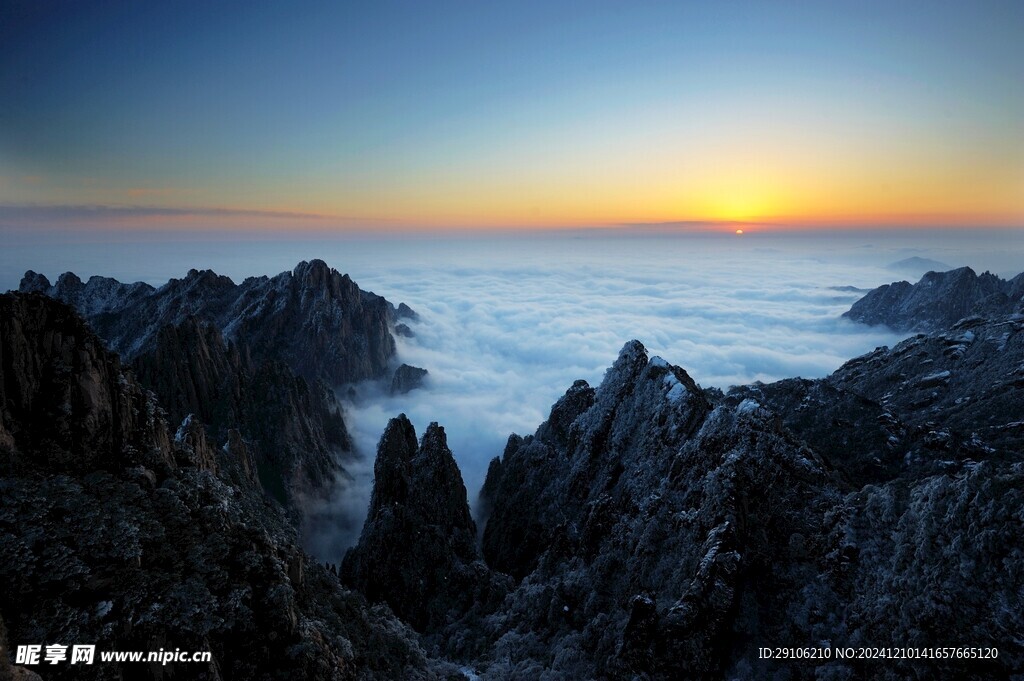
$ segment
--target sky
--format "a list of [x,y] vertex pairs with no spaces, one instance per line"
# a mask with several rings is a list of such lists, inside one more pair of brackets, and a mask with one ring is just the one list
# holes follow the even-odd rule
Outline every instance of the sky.
[[8,0],[0,5],[0,229],[51,229],[195,232],[211,229],[365,231],[561,227],[673,222],[713,229],[739,221],[773,228],[915,226],[1014,227],[1024,226],[1024,2],[550,2],[313,2]]

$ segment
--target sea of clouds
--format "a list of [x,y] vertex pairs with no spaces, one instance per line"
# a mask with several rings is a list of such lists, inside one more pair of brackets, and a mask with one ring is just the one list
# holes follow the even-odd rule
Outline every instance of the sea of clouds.
[[[510,433],[531,434],[546,417],[551,404],[580,377],[596,386],[626,341],[639,338],[650,352],[686,369],[699,384],[718,387],[797,376],[823,377],[851,358],[902,338],[886,329],[856,325],[840,317],[861,294],[841,287],[871,288],[901,278],[917,279],[886,266],[912,255],[1009,274],[1024,268],[1020,240],[999,244],[910,234],[882,239],[876,234],[828,236],[702,234],[681,235],[652,232],[584,232],[533,236],[364,239],[132,244],[139,257],[118,258],[77,248],[67,267],[55,267],[52,249],[47,263],[19,264],[19,273],[31,266],[53,278],[65,269],[159,284],[194,267],[208,267],[234,278],[289,270],[301,259],[321,258],[395,304],[405,302],[419,314],[412,339],[398,338],[398,362],[429,369],[424,388],[391,397],[386,382],[357,384],[354,398],[340,390],[361,459],[345,463],[353,479],[340,480],[330,499],[310,503],[306,546],[317,556],[334,562],[356,538],[369,501],[375,446],[389,418],[405,412],[421,434],[432,420],[443,425],[473,503],[492,457],[500,455]],[[144,277],[131,270],[148,261]],[[11,279],[10,264],[3,261],[3,276]]]
[[[813,378],[827,375],[847,360],[882,345],[894,345],[903,335],[852,323],[840,317],[863,293],[843,287],[870,288],[900,278],[887,265],[916,251],[907,247],[857,252],[842,242],[698,237],[684,239],[649,236],[642,238],[538,238],[534,240],[420,244],[419,256],[378,271],[360,272],[359,285],[413,307],[420,314],[413,339],[398,338],[398,360],[430,370],[424,389],[393,397],[378,385],[357,386],[358,399],[345,401],[359,449],[371,452],[390,417],[407,413],[420,434],[432,420],[444,426],[473,504],[491,458],[500,455],[510,433],[529,434],[546,418],[551,405],[578,378],[597,386],[626,340],[640,339],[650,352],[684,368],[702,385],[719,387],[798,376]],[[334,557],[356,539],[373,480],[369,459],[353,468],[357,481],[343,485],[307,534],[312,551]],[[337,533],[338,517],[348,518],[349,532]]]

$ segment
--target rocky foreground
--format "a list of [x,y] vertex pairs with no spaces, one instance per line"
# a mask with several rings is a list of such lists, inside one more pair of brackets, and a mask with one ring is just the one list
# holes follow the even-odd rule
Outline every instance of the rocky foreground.
[[[453,668],[428,660],[415,634],[383,607],[369,605],[362,596],[342,587],[334,573],[301,552],[294,528],[283,508],[270,500],[258,481],[259,469],[238,431],[229,430],[224,447],[214,446],[197,419],[172,428],[157,400],[68,306],[38,294],[0,295],[0,584],[0,611],[10,643],[91,643],[99,650],[157,650],[162,647],[213,652],[213,663],[175,666],[173,678],[218,679],[285,679],[446,678]],[[98,664],[36,668],[47,678],[171,678],[169,669],[155,664]]]
[[[214,665],[173,670],[184,678],[793,679],[1015,678],[1024,665],[1024,319],[1015,300],[853,360],[822,380],[793,379],[721,390],[700,388],[682,368],[650,355],[638,340],[627,343],[599,386],[576,381],[533,435],[510,437],[504,453],[491,462],[475,521],[442,425],[432,424],[420,439],[404,416],[391,420],[378,446],[372,502],[362,535],[334,571],[312,561],[297,548],[293,519],[261,469],[288,461],[285,488],[333,459],[347,435],[332,426],[334,407],[306,379],[255,359],[244,341],[196,315],[165,326],[124,366],[66,305],[38,294],[0,295],[0,580],[0,608],[11,642],[87,641],[118,650],[173,646],[214,651]],[[928,648],[937,646],[997,648],[996,660],[903,659],[788,661],[764,658],[760,648]],[[94,678],[164,678],[166,669],[107,665],[89,669]],[[309,420],[303,438],[244,437],[238,427],[277,429]],[[884,314],[913,307],[897,296]],[[928,316],[907,321],[920,329],[939,322]]]

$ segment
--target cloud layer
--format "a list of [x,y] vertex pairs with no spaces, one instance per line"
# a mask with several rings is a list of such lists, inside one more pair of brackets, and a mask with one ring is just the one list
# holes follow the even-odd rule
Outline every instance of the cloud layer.
[[884,329],[865,328],[838,318],[860,295],[828,288],[843,285],[874,285],[892,277],[861,266],[840,266],[795,252],[732,248],[732,243],[708,242],[688,245],[649,240],[642,249],[632,244],[561,243],[552,251],[545,241],[508,250],[482,247],[454,263],[450,253],[439,263],[412,264],[358,281],[391,299],[405,301],[421,314],[413,339],[399,339],[400,360],[430,370],[426,387],[403,396],[369,395],[349,406],[359,444],[371,450],[389,417],[404,411],[420,431],[435,419],[445,427],[472,499],[482,483],[488,461],[500,453],[510,432],[530,433],[544,420],[552,403],[579,377],[596,385],[625,342],[637,337],[653,352],[686,369],[701,385],[722,387],[759,380],[770,381],[792,376],[824,377],[849,358],[900,338]]

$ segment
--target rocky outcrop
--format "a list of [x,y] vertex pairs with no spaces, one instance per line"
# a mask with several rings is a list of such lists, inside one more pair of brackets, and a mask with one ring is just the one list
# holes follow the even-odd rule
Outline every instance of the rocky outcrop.
[[39,292],[65,302],[87,318],[95,317],[105,313],[115,313],[119,310],[132,306],[155,291],[154,287],[141,282],[126,284],[108,277],[94,276],[85,282],[72,272],[63,273],[54,285],[43,275],[30,270],[25,273],[20,286],[21,292]]
[[[939,467],[907,465],[903,447],[923,446],[930,436],[919,429],[909,402],[878,403],[848,380],[857,364],[822,382],[792,380],[737,389],[724,396],[700,390],[681,369],[652,358],[635,341],[626,346],[598,389],[578,381],[554,407],[550,418],[532,437],[511,437],[502,458],[491,463],[480,504],[489,515],[484,532],[484,554],[489,565],[519,580],[500,608],[480,622],[492,635],[488,679],[549,675],[555,678],[771,678],[779,673],[792,678],[899,678],[914,674],[948,678],[968,672],[977,678],[999,678],[1024,660],[1022,646],[1004,633],[1021,627],[1019,611],[999,605],[1019,601],[1020,576],[1003,571],[1024,538],[1024,529],[1017,519],[1024,497],[1013,487],[1024,480],[1024,463],[973,443],[975,458],[950,461]],[[803,666],[760,658],[755,647],[765,641],[827,642],[831,646],[939,645],[950,637],[1000,642],[999,662],[972,665],[954,661],[891,661],[884,670],[836,660]],[[986,369],[976,365],[979,381],[961,384],[964,398],[987,389]],[[954,617],[948,608],[954,598],[965,605]]]
[[299,263],[294,270],[271,277],[251,277],[238,284],[209,270],[192,270],[182,279],[174,279],[156,289],[144,284],[125,284],[96,276],[84,284],[72,273],[63,274],[53,287],[45,277],[31,271],[22,279],[21,290],[44,293],[74,306],[110,346],[128,360],[153,349],[162,328],[180,325],[191,315],[219,329],[228,341],[244,341],[252,351],[254,360],[280,360],[308,381],[318,379],[337,384],[384,376],[396,348],[390,331],[396,318],[416,315],[404,303],[396,309],[382,297],[361,290],[351,279],[318,260]]
[[785,428],[800,438],[824,460],[839,478],[854,486],[890,480],[904,469],[904,449],[912,440],[905,424],[879,403],[854,391],[844,389],[829,381],[792,378],[769,384],[758,383],[731,388],[723,402],[735,407],[747,400],[758,403],[776,414]]
[[[1001,678],[1024,661],[1024,649],[1008,632],[1021,630],[1020,585],[1018,546],[1024,545],[1024,528],[1019,521],[1024,465],[1014,456],[968,437],[952,437],[953,446],[973,448],[974,458],[946,458],[910,400],[875,401],[853,378],[872,358],[861,358],[828,379],[749,386],[724,394],[701,390],[682,370],[648,354],[638,342],[630,342],[596,390],[580,380],[553,406],[549,419],[530,437],[511,436],[503,456],[492,461],[481,496],[484,556],[491,570],[510,575],[516,583],[497,607],[474,603],[475,615],[449,609],[447,623],[430,624],[450,641],[474,641],[475,663],[483,678],[824,678],[904,678],[908,676]],[[951,637],[999,645],[999,660],[979,663],[954,660],[888,660],[885,669],[834,659],[809,665],[762,659],[756,648],[767,641],[805,641],[828,646],[935,646]],[[417,523],[405,514],[402,521],[376,525],[372,533],[381,548],[415,541]],[[391,547],[360,555],[364,575],[384,568]],[[403,496],[402,476],[377,476],[393,500]],[[957,386],[968,399],[985,389],[985,379]],[[931,454],[931,463],[916,463],[906,450]],[[399,451],[414,452],[415,440],[407,432]],[[1013,333],[1002,351],[1014,362]],[[964,367],[986,376],[989,369],[977,362]],[[978,329],[977,339],[1004,338]],[[948,337],[926,340],[947,348]]]
[[190,316],[178,326],[165,326],[158,334],[154,349],[137,357],[132,363],[142,384],[154,392],[174,422],[193,417],[205,424],[216,442],[224,443],[233,429],[248,443],[260,482],[269,494],[292,509],[298,507],[301,496],[323,494],[343,472],[340,460],[353,450],[341,410],[332,391],[318,381],[310,382],[293,374],[283,363],[270,360],[254,360],[246,343],[226,343],[219,329]]
[[47,678],[368,679],[448,679],[454,669],[426,658],[413,633],[384,610],[369,606],[362,597],[343,588],[331,570],[308,559],[296,545],[296,533],[278,506],[268,503],[245,472],[252,465],[236,431],[229,431],[227,447],[214,451],[197,419],[186,418],[172,439],[159,407],[68,306],[39,295],[0,295],[0,413],[2,417],[0,484],[0,616],[13,643],[95,643],[97,651],[175,649],[212,652],[211,663],[59,665],[45,668]]
[[19,473],[27,469],[52,473],[76,474],[99,469],[114,471],[136,464],[165,474],[177,467],[163,414],[152,396],[122,371],[118,357],[106,349],[75,312],[64,305],[40,295],[0,294],[0,472]]
[[976,315],[991,317],[1024,311],[1024,272],[1008,281],[987,272],[978,275],[967,266],[949,272],[927,272],[916,285],[903,281],[878,287],[859,300],[842,316],[857,322],[873,325],[885,325],[897,331],[933,331],[947,328],[964,318]]
[[[781,635],[786,618],[774,610],[784,596],[800,589],[787,539],[792,534],[822,536],[822,505],[836,494],[819,460],[780,429],[772,414],[749,403],[733,408],[713,404],[684,371],[648,354],[635,340],[628,343],[598,389],[578,381],[554,407],[548,421],[531,437],[511,439],[500,461],[492,464],[484,490],[490,513],[484,533],[484,554],[490,566],[519,578],[519,586],[486,624],[506,631],[498,640],[494,657],[509,660],[491,669],[496,678],[550,668],[565,677],[584,678],[611,669],[616,677],[713,678],[724,675],[735,655],[754,655],[731,649],[757,629],[762,637]],[[549,653],[538,659],[535,640],[553,640]]]
[[867,397],[882,407],[886,414],[895,415],[919,437],[913,442],[901,442],[894,448],[906,459],[923,462],[948,459],[990,459],[996,456],[1015,458],[1024,447],[1024,318],[1014,315],[987,320],[977,317],[966,318],[948,330],[909,338],[891,348],[882,348],[847,363],[826,380],[830,385]]
[[734,404],[752,398],[778,414],[786,428],[801,438],[850,483],[860,486],[899,478],[910,479],[956,469],[972,460],[1013,460],[1024,445],[1024,318],[1008,317],[987,320],[976,317],[966,319],[947,331],[911,337],[891,348],[882,347],[846,363],[830,376],[819,380],[789,379],[770,384],[757,384],[732,388],[725,401]]
[[366,595],[372,601],[386,602],[396,614],[419,631],[435,632],[489,603],[493,608],[504,593],[502,578],[490,574],[480,557],[476,542],[476,526],[470,515],[465,487],[441,427],[432,422],[418,446],[413,426],[404,414],[390,421],[380,441],[374,468],[374,486],[368,516],[357,545],[345,554],[341,572],[343,581]]
[[392,395],[405,394],[415,389],[421,388],[428,373],[427,369],[424,369],[406,364],[402,364],[396,370],[392,379],[390,391]]
[[400,303],[395,310],[395,317],[399,319],[407,319],[413,321],[419,320],[419,315],[405,303]]

